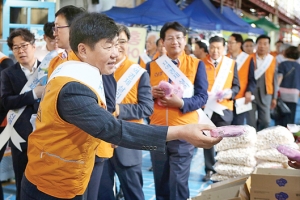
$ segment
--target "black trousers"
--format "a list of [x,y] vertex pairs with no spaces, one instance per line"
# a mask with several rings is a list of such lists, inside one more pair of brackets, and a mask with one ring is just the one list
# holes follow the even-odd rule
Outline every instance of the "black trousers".
[[16,187],[16,200],[20,200],[21,183],[23,175],[25,171],[26,166],[28,162],[27,151],[27,149],[22,149],[22,151],[21,151],[18,149],[12,144],[11,145],[11,151],[12,155],[13,167],[15,175]]
[[295,122],[295,117],[296,113],[297,103],[285,102],[284,102],[289,108],[291,112],[290,114],[286,115],[285,116],[280,118],[280,119],[275,120],[275,124],[277,125],[281,125],[282,126],[287,127],[287,124],[294,124]]
[[[20,199],[23,200],[62,200],[62,199],[51,196],[44,193],[38,190],[36,186],[29,181],[28,180],[24,175],[22,179],[22,185]],[[84,197],[87,195],[78,195],[71,199],[74,200],[88,200]]]

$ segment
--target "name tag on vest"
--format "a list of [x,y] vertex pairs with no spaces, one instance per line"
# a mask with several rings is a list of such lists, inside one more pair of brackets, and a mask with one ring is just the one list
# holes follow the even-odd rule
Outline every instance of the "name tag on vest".
[[247,59],[248,59],[249,55],[247,53],[243,52],[241,52],[237,57],[236,61],[237,65],[237,70],[239,71]]
[[210,119],[214,111],[215,112],[220,115],[224,116],[223,110],[227,109],[228,108],[218,103],[215,95],[219,92],[223,90],[225,83],[227,79],[232,66],[234,61],[231,59],[225,56],[223,56],[222,63],[219,70],[218,74],[215,80],[211,90],[210,92],[211,94],[208,99],[204,111],[208,116]]
[[273,59],[273,56],[269,54],[268,54],[263,63],[262,62],[262,66],[258,67],[257,65],[257,69],[255,71],[255,78],[256,80],[260,78],[270,66],[271,63]]
[[146,70],[142,68],[137,64],[132,64],[127,70],[119,80],[117,83],[116,102],[118,104],[120,104],[126,96],[133,86],[139,79]]
[[144,53],[140,55],[141,60],[142,59],[145,64],[146,64],[151,61],[151,58],[145,53]]
[[[191,98],[194,94],[194,86],[191,82],[179,68],[165,55],[160,57],[155,61],[158,65],[163,71],[172,81],[178,85],[182,85],[184,90],[183,98]],[[199,123],[202,124],[208,124],[215,127],[214,123],[208,118],[201,108],[195,111],[198,113],[199,119]]]
[[106,105],[106,101],[105,96],[103,85],[102,76],[100,73],[99,69],[86,63],[78,61],[66,61],[58,66],[51,75],[48,81],[49,83],[53,78],[58,77],[68,77],[73,78],[87,85],[95,90],[100,97],[102,102]]

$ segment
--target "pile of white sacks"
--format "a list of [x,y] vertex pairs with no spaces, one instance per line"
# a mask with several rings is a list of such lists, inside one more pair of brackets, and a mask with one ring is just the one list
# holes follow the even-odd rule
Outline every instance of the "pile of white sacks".
[[286,168],[288,167],[287,162],[288,162],[288,158],[282,154],[278,152],[277,148],[276,150],[276,145],[281,144],[287,145],[292,147],[293,148],[298,149],[299,147],[294,141],[294,139],[293,134],[286,128],[281,126],[277,126],[275,127],[271,127],[258,132],[257,133],[257,140],[256,145],[257,151],[255,155],[256,158],[258,163],[256,168]]
[[217,161],[214,168],[217,173],[212,175],[211,180],[216,181],[221,181],[226,180],[230,178],[234,178],[239,176],[251,174],[256,166],[255,152],[256,152],[255,146],[257,138],[256,131],[254,128],[246,125],[247,126],[243,126],[245,131],[243,135],[236,137],[231,137],[223,138],[223,140],[215,146],[215,151],[216,149],[217,154],[215,158]]
[[211,180],[216,181],[221,181],[245,175],[250,175],[254,171],[256,167],[263,168],[284,168],[288,167],[286,162],[288,161],[287,157],[279,153],[276,148],[276,145],[281,144],[286,144],[298,149],[298,145],[294,143],[294,139],[292,134],[286,127],[279,126],[268,128],[256,133],[256,130],[252,127],[246,125],[242,127],[244,127],[245,133],[238,137],[233,137],[223,138],[223,140],[214,147],[217,153],[215,158],[217,161],[214,167],[217,173],[212,175]]

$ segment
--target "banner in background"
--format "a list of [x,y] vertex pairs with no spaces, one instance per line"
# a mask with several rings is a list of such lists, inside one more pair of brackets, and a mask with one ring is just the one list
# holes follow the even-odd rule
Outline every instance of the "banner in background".
[[137,63],[139,58],[139,55],[143,53],[144,53],[145,49],[146,36],[147,32],[146,28],[136,27],[128,27],[130,31],[131,37],[128,44],[128,58],[132,61]]

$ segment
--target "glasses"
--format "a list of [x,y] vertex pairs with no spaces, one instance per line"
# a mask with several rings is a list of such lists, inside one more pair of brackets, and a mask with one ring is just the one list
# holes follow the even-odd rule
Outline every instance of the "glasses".
[[176,37],[170,37],[166,38],[167,43],[168,42],[171,42],[176,40],[177,42],[181,41],[184,37],[182,36],[178,36]]
[[52,27],[52,31],[55,32],[57,32],[59,30],[57,29],[69,27],[71,26],[67,25],[65,26],[56,26]]
[[13,46],[12,51],[15,52],[19,52],[20,49],[23,49],[21,50],[26,51],[28,49],[28,45],[30,45],[30,43],[26,44],[23,44],[19,46]]
[[125,40],[119,40],[118,43],[119,41],[119,45],[123,45],[127,43],[129,41]]

